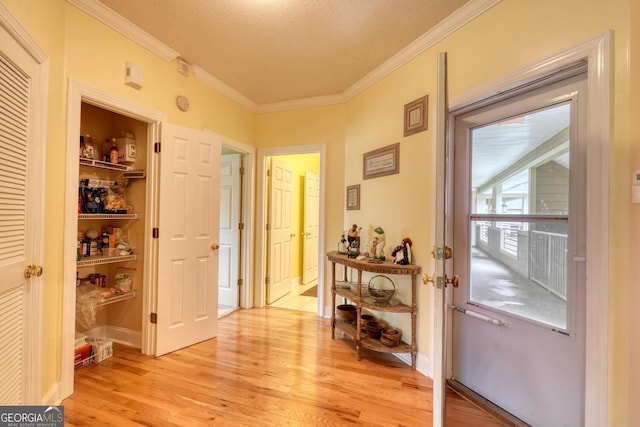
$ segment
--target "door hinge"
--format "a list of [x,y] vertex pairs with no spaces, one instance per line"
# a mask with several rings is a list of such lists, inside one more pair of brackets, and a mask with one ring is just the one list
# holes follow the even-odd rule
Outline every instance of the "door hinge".
[[154,143],[154,153],[160,153],[161,151],[161,142],[158,142]]
[[242,166],[240,166],[239,171],[240,175],[244,175],[245,173],[245,168]]
[[441,247],[434,246],[432,251],[431,252],[432,255],[434,259],[440,260],[445,259],[451,259],[453,255],[453,253],[451,248],[447,246]]
[[268,169],[267,171],[267,175],[268,177],[272,176],[272,172],[271,169]]
[[152,237],[155,238],[159,238],[159,228],[155,227],[152,230]]
[[266,225],[266,230],[269,231],[270,229],[270,225],[268,222]]
[[150,313],[150,323],[155,324],[157,324],[157,313]]
[[238,287],[242,287],[243,285],[243,279],[241,278],[239,279],[238,280]]
[[244,223],[240,222],[238,225],[238,229],[240,230],[244,230]]
[[269,285],[270,283],[270,279],[269,277],[265,277],[265,285]]

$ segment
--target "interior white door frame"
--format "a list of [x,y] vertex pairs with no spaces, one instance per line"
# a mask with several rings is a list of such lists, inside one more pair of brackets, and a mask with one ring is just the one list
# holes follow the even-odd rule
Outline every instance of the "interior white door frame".
[[[252,274],[255,262],[254,257],[250,255],[255,253],[255,241],[254,237],[256,228],[254,211],[255,187],[254,183],[256,160],[256,149],[248,145],[224,136],[220,135],[220,140],[222,145],[232,149],[241,154],[243,159],[242,163],[245,171],[244,177],[242,180],[242,205],[241,220],[244,224],[244,232],[242,238],[242,272],[243,284],[240,294],[240,308],[249,308],[253,307],[254,296],[255,288]],[[214,132],[210,130],[204,130],[207,132]]]
[[266,159],[271,156],[299,154],[309,154],[318,153],[320,157],[320,189],[319,214],[320,224],[319,228],[318,267],[318,296],[317,315],[324,316],[324,260],[325,222],[326,154],[326,145],[304,145],[302,146],[294,146],[259,149],[257,153],[257,173],[256,222],[255,247],[256,258],[253,306],[262,308],[265,304],[266,240],[266,230],[267,188],[266,172],[267,168]]
[[[69,80],[68,89],[68,98],[67,131],[65,205],[68,209],[65,215],[63,257],[64,261],[63,280],[62,356],[60,362],[61,381],[58,398],[63,399],[73,393],[74,372],[73,367],[73,360],[75,337],[76,262],[77,224],[77,211],[71,208],[77,205],[78,178],[79,169],[78,156],[78,137],[80,128],[81,104],[85,102],[139,120],[148,124],[147,140],[151,142],[159,140],[162,123],[166,123],[166,115],[77,81]],[[144,269],[146,276],[143,280],[143,287],[142,291],[143,305],[142,337],[141,350],[143,354],[153,354],[155,347],[155,331],[143,313],[150,313],[156,310],[157,262],[157,243],[151,238],[152,234],[151,229],[158,225],[158,169],[157,159],[152,150],[148,150],[146,187],[147,203],[145,234],[150,239],[145,246]]]
[[[610,256],[609,240],[610,174],[609,160],[610,156],[611,54],[611,32],[606,32],[567,50],[545,59],[523,69],[517,70],[451,99],[451,110],[461,110],[470,105],[479,103],[511,88],[516,88],[526,83],[535,81],[581,60],[587,60],[588,105],[587,164],[588,171],[586,184],[589,189],[586,209],[590,214],[587,219],[587,259],[586,274],[587,280],[586,311],[585,426],[590,427],[606,425],[608,420],[608,402],[609,280]],[[434,324],[434,310],[432,298],[431,324]],[[431,361],[439,355],[433,353],[432,345]],[[437,339],[439,332],[435,330],[433,336]],[[452,343],[448,335],[446,341]],[[449,346],[447,353],[452,354]],[[433,402],[434,407],[440,402]]]

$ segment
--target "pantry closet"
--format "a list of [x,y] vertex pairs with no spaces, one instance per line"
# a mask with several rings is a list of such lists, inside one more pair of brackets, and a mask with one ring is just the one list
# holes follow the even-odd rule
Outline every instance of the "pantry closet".
[[139,296],[143,290],[145,247],[148,238],[145,227],[147,202],[146,169],[148,124],[84,102],[81,104],[80,131],[78,138],[78,224],[76,298],[76,337],[74,369],[90,363],[97,363],[111,356],[113,340],[137,347],[141,348],[142,314],[142,300]]
[[[109,357],[114,341],[139,349],[142,354],[153,354],[155,350],[155,331],[150,314],[156,311],[157,241],[153,236],[153,229],[158,224],[158,157],[154,152],[162,123],[166,122],[165,115],[79,82],[69,81],[66,163],[67,175],[65,197],[64,292],[62,371],[59,395],[63,398],[73,393],[74,371]],[[103,155],[115,143],[119,153],[118,163]],[[88,343],[91,350],[78,351]]]

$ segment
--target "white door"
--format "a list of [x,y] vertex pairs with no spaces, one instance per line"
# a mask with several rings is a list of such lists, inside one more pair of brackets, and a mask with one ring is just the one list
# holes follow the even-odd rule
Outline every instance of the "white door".
[[0,278],[0,325],[2,329],[0,341],[0,402],[4,405],[36,404],[40,394],[38,387],[39,357],[34,357],[40,338],[37,334],[40,318],[38,302],[41,270],[33,269],[31,273],[25,275],[25,270],[29,265],[40,269],[42,261],[38,250],[43,233],[41,222],[43,194],[42,174],[43,170],[42,142],[37,136],[45,133],[36,127],[44,120],[36,114],[42,106],[41,89],[37,84],[40,73],[39,65],[14,39],[0,24]]
[[[448,96],[447,91],[447,53],[438,54],[437,72],[436,152],[435,167],[436,176],[435,207],[436,226],[435,231],[435,242],[432,253],[434,260],[434,271],[430,274],[433,287],[433,320],[434,324],[433,357],[433,412],[432,423],[433,427],[440,427],[444,426],[445,404],[445,352],[445,321],[446,317],[445,308],[445,293],[447,253],[446,248],[451,245],[448,241],[449,236],[447,232],[448,182],[449,173],[447,167],[448,140],[447,135]],[[428,283],[423,274],[423,282]]]
[[293,178],[294,168],[272,156],[270,171],[269,228],[269,271],[267,283],[267,305],[272,303],[291,291],[292,269],[292,239],[293,235],[292,224],[293,192]]
[[161,157],[159,240],[159,253],[156,355],[161,355],[216,336],[217,316],[217,297],[219,231],[220,167],[221,145],[212,134],[174,125],[167,125],[164,129]]
[[238,261],[240,256],[239,249],[240,197],[240,154],[228,154],[222,156],[221,162],[220,203],[220,240],[219,259],[218,304],[233,307],[238,307]]
[[304,201],[303,249],[303,284],[307,284],[318,279],[318,262],[319,230],[319,175],[306,171],[305,176]]
[[453,290],[452,378],[528,424],[547,427],[583,425],[585,354],[585,247],[586,155],[585,151],[586,77],[582,74],[523,95],[467,113],[455,119],[454,249],[453,269],[460,277],[460,287]]

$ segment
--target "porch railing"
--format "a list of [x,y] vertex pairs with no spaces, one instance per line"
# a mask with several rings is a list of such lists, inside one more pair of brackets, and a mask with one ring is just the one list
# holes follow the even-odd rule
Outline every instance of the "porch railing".
[[530,279],[534,281],[549,291],[566,301],[567,299],[567,236],[562,234],[536,231],[531,231],[530,236],[529,275]]

